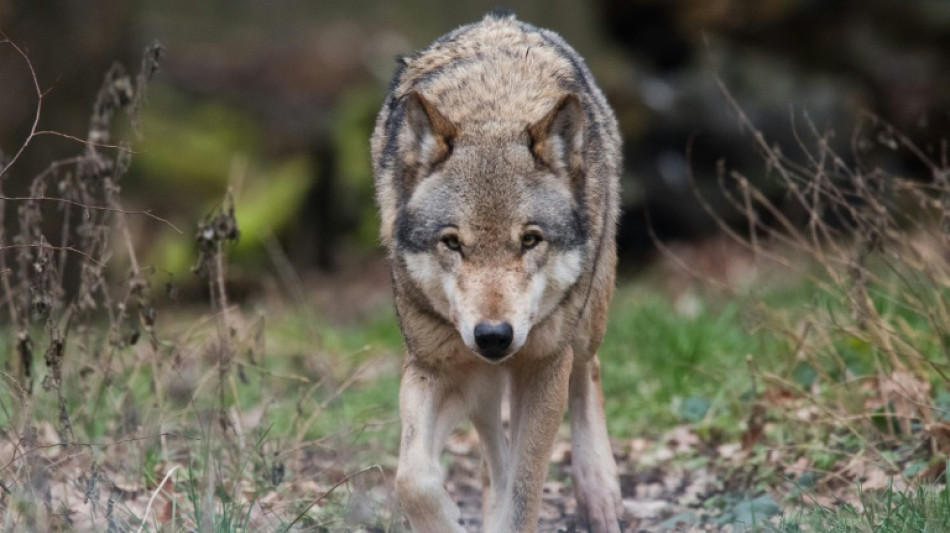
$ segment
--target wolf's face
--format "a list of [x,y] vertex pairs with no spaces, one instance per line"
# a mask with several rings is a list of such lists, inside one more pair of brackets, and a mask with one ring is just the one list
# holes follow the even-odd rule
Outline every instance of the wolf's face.
[[396,221],[395,242],[407,274],[435,311],[452,323],[469,349],[492,361],[501,361],[523,347],[533,326],[553,311],[582,274],[587,241],[586,226],[578,200],[576,179],[571,170],[581,139],[578,110],[565,106],[578,106],[576,100],[558,104],[542,122],[504,139],[469,136],[456,130],[421,98],[409,105],[410,141],[417,165],[414,184]]

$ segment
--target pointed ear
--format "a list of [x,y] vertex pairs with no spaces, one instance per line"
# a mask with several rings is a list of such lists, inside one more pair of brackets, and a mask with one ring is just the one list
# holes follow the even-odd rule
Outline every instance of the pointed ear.
[[528,127],[530,147],[535,158],[558,173],[565,172],[573,179],[581,172],[584,125],[585,117],[580,101],[576,95],[569,93],[562,97],[554,107],[539,121]]
[[407,156],[410,164],[420,164],[430,167],[443,161],[450,156],[454,145],[454,141],[458,134],[458,128],[440,112],[435,106],[419,93],[414,91],[407,96],[407,120],[409,127],[410,138]]

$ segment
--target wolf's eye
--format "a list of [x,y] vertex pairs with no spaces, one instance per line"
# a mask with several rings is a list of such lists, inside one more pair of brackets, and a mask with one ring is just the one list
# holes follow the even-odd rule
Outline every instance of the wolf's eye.
[[453,234],[449,234],[442,237],[441,241],[445,247],[451,251],[455,252],[459,252],[461,249],[461,244],[458,236]]
[[529,250],[535,247],[540,243],[542,239],[540,235],[533,233],[525,233],[521,238],[521,244],[523,250]]

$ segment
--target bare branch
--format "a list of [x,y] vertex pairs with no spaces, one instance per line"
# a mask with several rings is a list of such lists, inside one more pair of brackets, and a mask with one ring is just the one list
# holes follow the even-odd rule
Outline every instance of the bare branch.
[[14,155],[6,166],[0,167],[0,179],[2,179],[7,170],[12,167],[36,135],[36,133],[41,115],[42,105],[45,94],[41,89],[36,72],[28,55],[15,43],[11,40],[2,32],[0,32],[0,45],[6,44],[10,46],[22,57],[30,72],[37,98],[34,119],[30,132],[26,139]]
[[295,519],[282,530],[282,533],[285,533],[291,530],[296,523],[301,519],[316,505],[322,501],[338,488],[358,476],[373,470],[378,471],[381,475],[384,471],[380,465],[372,465],[347,476],[346,476],[332,486],[323,494],[312,502],[301,512],[297,515]]
[[0,251],[7,249],[32,248],[39,249],[44,249],[56,251],[65,251],[77,254],[98,266],[104,268],[105,264],[96,259],[87,253],[71,246],[59,246],[42,243],[20,243],[18,244],[4,244],[0,245]]
[[180,234],[184,232],[167,219],[158,216],[147,210],[128,210],[106,206],[90,205],[80,202],[63,198],[43,196],[37,197],[26,196],[24,197],[11,197],[0,194],[0,200],[9,201],[41,201],[56,202],[70,205],[86,209],[112,212],[127,215],[142,215],[164,224]]
[[86,146],[114,149],[133,154],[138,153],[126,146],[104,143],[99,143],[60,132],[49,130],[34,131],[33,137],[44,136],[53,136],[60,137],[71,140]]

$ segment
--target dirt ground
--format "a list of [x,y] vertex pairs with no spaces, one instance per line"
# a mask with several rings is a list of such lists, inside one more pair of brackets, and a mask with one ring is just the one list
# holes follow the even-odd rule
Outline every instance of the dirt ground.
[[[744,531],[742,509],[732,515],[705,506],[713,497],[726,495],[732,488],[720,480],[717,473],[704,467],[691,467],[675,460],[677,454],[699,444],[697,437],[684,426],[668,433],[664,438],[665,443],[651,443],[634,439],[621,454],[615,449],[615,457],[618,463],[624,511],[624,532],[655,532]],[[447,488],[461,508],[463,523],[470,532],[482,532],[481,511],[480,457],[475,433],[454,434],[448,446]],[[588,531],[576,518],[576,505],[570,479],[571,455],[569,441],[565,436],[559,438],[552,456],[551,470],[545,483],[538,531],[570,533]],[[755,523],[760,524],[778,513],[778,508],[770,495],[764,494],[753,498],[746,498],[747,507],[760,513]]]

